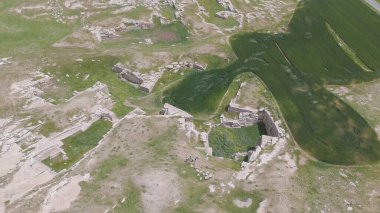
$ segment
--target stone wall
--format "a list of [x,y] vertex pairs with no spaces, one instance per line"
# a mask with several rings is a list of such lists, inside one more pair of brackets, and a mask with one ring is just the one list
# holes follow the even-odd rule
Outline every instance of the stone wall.
[[255,150],[249,151],[247,156],[248,158],[248,162],[251,162],[256,160],[260,154],[262,150],[268,146],[274,145],[280,140],[282,140],[278,137],[274,137],[266,135],[262,135],[259,140],[257,147],[256,146]]
[[160,72],[152,72],[148,74],[142,74],[141,76],[143,80],[143,81],[140,85],[140,89],[143,91],[150,93],[154,88],[154,87],[158,81],[162,76],[163,75],[163,71],[158,71]]
[[264,109],[260,109],[258,113],[258,121],[264,123],[267,133],[267,135],[274,137],[280,137],[280,133],[278,125],[273,119],[269,111],[268,111]]
[[126,70],[124,70],[124,71],[120,73],[120,77],[124,80],[128,81],[135,84],[142,84],[143,82],[143,80],[141,76],[137,73]]
[[258,123],[258,121],[259,121],[256,113],[240,113],[238,119],[229,119],[224,116],[225,115],[221,115],[220,120],[221,118],[221,122],[224,126],[234,128],[240,128],[254,125]]
[[192,119],[192,115],[183,110],[176,107],[167,103],[165,103],[164,106],[160,112],[160,114],[169,116],[174,117],[178,117],[185,118],[186,121],[191,121]]
[[150,93],[153,89],[157,82],[161,77],[163,75],[163,71],[146,73],[147,74],[141,74],[137,72],[133,72],[126,68],[123,64],[119,63],[115,64],[112,69],[115,73],[118,73],[121,79],[129,82],[135,84],[139,85],[139,88],[143,91]]
[[120,73],[127,69],[123,64],[119,63],[118,63],[114,65],[112,69],[115,73]]

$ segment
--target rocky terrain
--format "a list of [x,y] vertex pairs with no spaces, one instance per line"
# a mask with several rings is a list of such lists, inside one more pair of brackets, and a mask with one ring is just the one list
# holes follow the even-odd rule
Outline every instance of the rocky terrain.
[[[228,40],[232,34],[249,31],[278,33],[287,31],[287,26],[298,4],[297,0],[96,0],[46,0],[24,1],[5,0],[0,3],[0,212],[305,212],[376,212],[380,207],[380,193],[379,164],[355,167],[330,165],[315,160],[297,146],[276,103],[266,86],[256,75],[243,75],[235,78],[215,113],[208,115],[191,114],[171,104],[161,102],[165,90],[177,84],[186,76],[224,67],[236,59]],[[234,159],[216,156],[210,143],[209,133],[216,127],[239,128],[254,126],[263,123],[265,132],[260,135],[258,146],[240,151]],[[352,105],[380,132],[378,113],[377,89],[380,83],[376,81],[366,85],[358,84],[348,88],[332,86],[328,88]]]

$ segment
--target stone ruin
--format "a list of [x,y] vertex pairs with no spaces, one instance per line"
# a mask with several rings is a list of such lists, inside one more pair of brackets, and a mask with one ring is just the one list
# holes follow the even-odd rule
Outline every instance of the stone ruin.
[[183,110],[180,109],[170,104],[166,103],[165,103],[161,111],[160,112],[161,115],[165,115],[173,117],[180,117],[185,119],[185,121],[192,121],[192,115]]
[[193,120],[192,115],[183,110],[180,109],[167,103],[165,103],[160,113],[162,115],[170,117],[179,117],[178,122],[179,128],[186,131],[185,135],[189,138],[193,138],[203,143],[203,147],[196,147],[196,149],[201,150],[205,152],[207,156],[211,156],[212,154],[212,149],[209,145],[208,134],[207,132],[202,132],[198,131],[193,122]]
[[221,120],[222,125],[232,128],[240,128],[254,125],[258,123],[259,122],[257,113],[251,112],[241,112],[243,113],[239,113],[239,118],[237,119],[231,119],[226,117],[222,114],[220,118]]
[[244,81],[241,85],[234,99],[231,100],[228,107],[228,112],[234,112],[239,114],[238,119],[232,119],[226,118],[222,113],[221,118],[221,122],[224,126],[232,128],[240,128],[254,125],[259,123],[263,123],[266,129],[267,135],[275,137],[279,137],[284,133],[280,129],[279,125],[280,121],[275,122],[271,114],[268,110],[264,108],[258,109],[253,109],[249,107],[242,107],[237,103],[237,99],[241,93],[241,88],[246,84]]
[[52,77],[48,75],[47,75],[40,71],[37,71],[32,73],[33,78],[26,79],[22,81],[12,83],[10,89],[10,94],[22,99],[26,101],[25,105],[22,107],[25,109],[31,109],[41,107],[41,106],[52,105],[52,104],[40,96],[42,96],[44,92],[40,89],[40,85],[47,83]]
[[191,68],[202,71],[206,70],[207,66],[208,65],[203,65],[199,63],[193,62],[186,62],[182,61],[180,62],[174,62],[165,66],[166,67],[162,68],[173,72],[176,73],[182,68]]
[[114,72],[119,74],[121,78],[135,84],[140,84],[144,81],[143,80],[140,73],[136,72],[133,72],[126,68],[123,64],[119,63],[115,64],[112,69]]
[[112,69],[115,73],[119,74],[119,77],[123,80],[131,83],[137,85],[142,91],[146,92],[151,93],[155,86],[158,81],[166,71],[171,71],[176,73],[182,68],[187,67],[203,71],[207,68],[207,65],[202,65],[198,63],[186,62],[174,62],[170,64],[160,68],[158,72],[154,72],[146,73],[142,74],[138,72],[134,72],[128,69],[124,64],[120,63],[115,64]]
[[85,29],[87,29],[97,41],[101,42],[102,40],[107,39],[115,38],[119,37],[119,36],[116,31],[117,28],[107,28],[99,26],[91,26],[89,27],[85,27]]
[[134,84],[138,85],[139,88],[143,91],[150,93],[153,89],[157,82],[161,77],[163,75],[163,71],[146,73],[147,74],[142,74],[138,72],[133,72],[126,68],[123,64],[119,63],[115,65],[114,65],[112,69],[115,73],[118,73],[121,79]]
[[[261,123],[265,126],[266,131],[266,135],[261,135],[259,141],[258,146],[253,150],[247,152],[248,162],[251,162],[255,160],[261,152],[264,147],[275,144],[280,141],[284,141],[285,133],[284,129],[280,128],[280,121],[275,121],[271,114],[268,110],[264,108],[260,109],[252,109],[248,107],[241,107],[236,101],[241,93],[241,89],[246,83],[242,83],[239,89],[235,98],[231,100],[228,109],[229,112],[234,112],[239,114],[238,119],[231,119],[227,118],[223,115],[221,115],[221,124],[226,127],[233,128],[239,128],[251,126],[256,124]],[[237,153],[238,155],[242,153]]]
[[126,19],[124,18],[120,23],[119,25],[115,26],[104,27],[102,26],[87,26],[83,28],[87,30],[88,30],[96,40],[100,42],[105,39],[110,39],[120,37],[119,33],[127,32],[133,30],[144,30],[151,29],[155,26],[153,22],[149,22],[131,19]]
[[268,110],[264,108],[248,112],[247,113],[246,109],[236,110],[236,108],[229,108],[228,111],[231,112],[235,112],[239,113],[239,115],[238,119],[231,119],[227,118],[223,115],[221,115],[221,122],[225,127],[236,128],[241,128],[255,125],[259,123],[263,123],[265,127],[268,136],[279,137],[284,133],[279,128],[280,121],[275,122],[271,114]]
[[130,29],[143,29],[141,30],[152,29],[154,27],[154,23],[152,22],[147,22],[138,20],[130,19],[123,19],[122,22],[123,25],[126,26],[126,30],[127,32],[128,28]]

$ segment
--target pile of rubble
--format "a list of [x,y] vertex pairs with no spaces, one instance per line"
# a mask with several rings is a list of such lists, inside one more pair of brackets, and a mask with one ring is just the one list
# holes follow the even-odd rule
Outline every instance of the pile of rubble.
[[0,58],[0,66],[3,65],[11,64],[12,62],[9,60],[12,58]]
[[235,9],[233,5],[230,0],[217,0],[217,3],[221,5],[221,6],[227,10],[231,11],[235,11]]
[[109,39],[114,38],[120,37],[119,36],[115,30],[119,28],[106,28],[99,26],[88,26],[90,27],[86,27],[83,29],[87,29],[93,36],[96,40],[100,42],[105,39]]
[[174,62],[165,66],[164,69],[167,70],[171,71],[175,73],[176,73],[182,68],[191,68],[202,71],[206,70],[207,66],[208,65],[201,65],[200,63],[190,62],[180,61],[182,62]]
[[180,19],[182,18],[184,13],[184,9],[185,5],[181,2],[174,0],[167,0],[167,1],[171,7],[172,6],[175,10],[175,17],[176,19]]
[[152,29],[154,26],[153,20],[152,22],[148,22],[139,20],[129,19],[124,19],[123,18],[122,23],[126,28],[124,29]]
[[195,169],[197,173],[197,178],[198,176],[200,181],[204,180],[208,180],[212,178],[214,176],[208,171],[203,171],[197,168],[195,168]]
[[191,164],[189,165],[193,168],[194,168],[197,174],[196,174],[200,181],[204,180],[208,180],[212,178],[214,176],[208,171],[204,171],[200,169],[197,165],[197,163],[198,157],[194,157],[190,156],[186,158],[185,163]]
[[259,155],[262,151],[263,148],[274,145],[281,139],[278,137],[274,137],[266,135],[262,135],[259,140],[258,146],[255,149],[255,150],[248,151],[247,155],[248,157],[248,162],[252,162],[257,159]]

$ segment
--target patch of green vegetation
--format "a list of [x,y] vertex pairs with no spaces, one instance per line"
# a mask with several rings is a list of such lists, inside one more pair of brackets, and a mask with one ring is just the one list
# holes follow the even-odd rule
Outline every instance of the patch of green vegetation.
[[[236,189],[237,190],[232,190],[230,194],[229,194],[223,199],[217,202],[221,207],[223,209],[230,213],[247,213],[256,212],[259,206],[259,205],[261,201],[262,203],[263,199],[258,193],[245,191]],[[244,208],[241,208],[235,205],[233,202],[236,199],[243,201],[248,201],[246,200],[250,199],[252,200],[252,204],[248,207]]]
[[[348,84],[354,81],[358,82],[369,81],[380,76],[380,39],[380,20],[377,14],[360,1],[352,0],[348,2],[343,0],[327,1],[323,0],[301,1],[289,25],[289,33],[283,34],[247,33],[233,36],[229,41],[239,60],[225,68],[196,73],[188,76],[175,86],[164,92],[163,101],[170,103],[193,114],[211,114],[216,110],[230,84],[237,75],[243,72],[251,71],[261,78],[275,98],[286,121],[295,139],[302,148],[321,161],[336,164],[366,164],[380,161],[380,144],[375,132],[362,117],[348,105],[326,90],[325,86],[329,84]],[[340,46],[328,30],[326,23],[333,29],[364,64],[375,72],[366,72],[352,60]]]
[[206,124],[204,119],[193,119],[193,122],[197,129],[200,131],[208,132],[208,131],[210,127],[207,125]]
[[245,152],[253,148],[257,145],[260,135],[258,125],[242,128],[227,128],[222,126],[213,128],[210,133],[209,136],[210,145],[213,149],[213,155],[221,157],[225,157],[230,158],[234,153],[241,152]]
[[58,131],[58,127],[57,127],[55,122],[51,120],[47,120],[41,127],[39,133],[46,137],[50,136],[50,134]]
[[85,153],[95,147],[102,138],[112,127],[112,123],[108,121],[100,119],[92,124],[86,131],[75,134],[63,140],[63,145],[62,147],[67,156],[68,159],[64,160],[62,156],[57,157],[52,159],[48,158],[42,161],[46,165],[51,167],[54,170],[58,172],[64,169],[68,168],[73,165],[82,158]]
[[60,81],[56,83],[66,91],[66,97],[57,97],[57,95],[54,91],[50,92],[47,92],[46,96],[54,98],[61,102],[75,91],[82,91],[92,86],[98,81],[107,85],[112,99],[116,102],[112,110],[118,117],[122,117],[133,109],[124,105],[124,101],[129,97],[137,96],[142,96],[144,93],[129,84],[124,82],[119,79],[117,74],[112,71],[112,66],[118,62],[118,58],[110,56],[100,56],[102,57],[87,58],[82,60],[83,62],[71,62],[64,63],[55,67],[50,67],[44,70],[45,72],[49,72],[54,75],[54,78]]
[[213,114],[217,108],[219,104],[230,84],[235,76],[232,70],[226,71],[223,69],[216,70],[201,72],[197,72],[191,73],[179,83],[168,90],[164,92],[164,96],[163,103],[167,102],[179,107],[196,116],[201,116]]
[[222,68],[228,65],[228,59],[220,57],[215,55],[205,54],[200,54],[196,56],[196,61],[207,64],[207,68],[210,69],[215,69]]
[[48,47],[65,35],[69,33],[72,27],[55,21],[56,20],[47,20],[35,21],[24,18],[19,15],[11,14],[13,13],[5,9],[12,6],[18,1],[13,2],[11,1],[0,2],[0,21],[1,19],[0,28],[0,55],[9,55],[13,56],[19,54],[34,54],[36,48],[46,48]]
[[106,158],[91,174],[93,178],[89,181],[84,182],[80,182],[81,190],[81,195],[80,197],[81,201],[90,204],[96,204],[105,205],[111,207],[115,205],[115,201],[117,202],[116,206],[112,212],[131,212],[136,213],[142,211],[142,203],[140,197],[141,193],[139,188],[129,179],[123,179],[127,181],[121,183],[119,193],[118,195],[108,196],[104,197],[104,193],[98,193],[104,190],[110,190],[104,186],[110,183],[110,181],[114,181],[114,178],[119,178],[119,173],[118,172],[128,166],[129,160],[123,156],[119,155],[111,155]]
[[241,169],[241,162],[233,159],[227,158],[210,158],[209,161],[213,163],[216,167],[222,167],[226,169],[230,169],[236,171],[240,171]]
[[158,81],[154,88],[154,92],[162,90],[163,88],[168,86],[168,85],[177,81],[184,77],[187,74],[192,71],[194,71],[191,69],[182,69],[176,73],[172,72],[165,72],[161,78]]
[[107,179],[109,176],[114,170],[127,165],[128,161],[125,157],[117,155],[112,155],[104,161],[101,164],[95,171],[93,177],[94,177],[96,181],[101,180]]
[[113,107],[112,110],[114,112],[116,116],[120,118],[124,116],[133,110],[134,108],[129,106],[125,106],[123,102],[119,101],[117,101]]
[[[100,192],[105,183],[108,183],[107,180],[108,177],[102,176],[105,178],[96,178],[91,180],[87,182],[86,181],[80,182],[81,190],[81,198],[85,203],[92,204],[96,204],[105,205],[111,207],[115,205],[115,199],[117,199],[117,203],[115,207],[112,212],[126,212],[137,213],[142,212],[142,202],[140,198],[141,196],[141,192],[140,188],[135,185],[130,179],[125,183],[121,185],[123,191],[122,192],[121,196],[124,195],[124,197],[106,197],[101,193],[93,193],[96,192]],[[100,168],[92,174],[96,177],[99,177],[98,171],[101,171]],[[126,160],[121,160],[122,164]],[[122,166],[121,164],[117,166]],[[107,169],[109,165],[107,165]],[[120,162],[117,163],[120,164]]]

